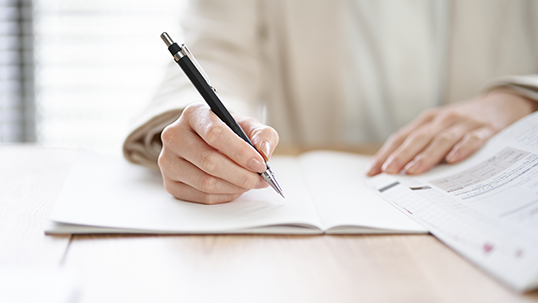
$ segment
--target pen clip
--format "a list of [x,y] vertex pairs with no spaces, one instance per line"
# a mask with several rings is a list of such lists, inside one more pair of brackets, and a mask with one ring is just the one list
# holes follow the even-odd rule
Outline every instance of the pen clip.
[[182,44],[181,47],[181,52],[191,60],[194,65],[198,70],[202,76],[206,81],[213,91],[216,92],[217,90],[210,84],[210,80],[208,75],[205,72],[201,66],[198,62],[194,57],[188,48],[185,44]]

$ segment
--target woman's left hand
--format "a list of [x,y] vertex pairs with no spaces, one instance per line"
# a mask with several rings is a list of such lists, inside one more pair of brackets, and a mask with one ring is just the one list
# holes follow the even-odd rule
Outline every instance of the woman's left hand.
[[408,174],[413,175],[424,173],[443,160],[450,164],[459,162],[465,159],[482,147],[488,139],[514,122],[538,109],[538,102],[526,98],[502,89],[491,91],[485,95],[474,98],[464,102],[425,111],[415,120],[392,135],[377,153],[367,169],[367,176],[373,176],[382,172],[396,174],[403,170]]

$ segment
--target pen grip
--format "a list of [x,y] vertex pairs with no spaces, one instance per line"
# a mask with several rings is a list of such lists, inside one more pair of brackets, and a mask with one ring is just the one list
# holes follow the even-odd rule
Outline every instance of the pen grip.
[[255,148],[251,141],[220,100],[216,94],[198,70],[188,56],[184,56],[177,61],[178,64],[198,91],[214,113],[240,137],[245,141]]

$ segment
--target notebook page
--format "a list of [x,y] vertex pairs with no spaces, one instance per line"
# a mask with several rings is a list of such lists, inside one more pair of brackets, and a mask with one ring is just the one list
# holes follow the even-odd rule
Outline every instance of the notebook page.
[[60,196],[50,216],[51,221],[62,223],[141,230],[192,233],[199,232],[220,232],[272,225],[308,225],[319,226],[319,220],[307,193],[307,189],[298,172],[296,160],[292,158],[275,158],[270,162],[287,197],[283,199],[270,188],[250,191],[230,203],[214,205],[205,205],[181,201],[174,198],[165,191],[160,174],[149,169],[128,163],[123,158],[100,155],[82,151],[73,167]]
[[371,158],[352,154],[326,151],[317,151],[303,154],[300,158],[301,169],[308,184],[316,208],[319,214],[324,230],[339,227],[355,226],[389,230],[396,232],[415,232],[422,233],[427,231],[423,228],[384,200],[365,184],[366,177],[364,171]]

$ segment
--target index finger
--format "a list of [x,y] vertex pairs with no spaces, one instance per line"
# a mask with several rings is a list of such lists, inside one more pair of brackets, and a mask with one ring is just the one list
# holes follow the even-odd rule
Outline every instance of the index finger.
[[216,149],[239,165],[251,171],[261,173],[266,170],[266,166],[262,157],[253,147],[236,134],[222,121],[212,112],[208,106],[202,106],[197,109],[203,111],[201,115],[189,115],[189,123],[194,131],[210,146]]
[[381,168],[384,163],[387,159],[389,155],[393,152],[404,142],[411,132],[428,123],[433,120],[438,110],[428,110],[423,112],[419,117],[389,137],[389,139],[385,142],[381,148],[375,155],[371,162],[366,169],[368,176],[373,176],[378,174],[382,172]]

